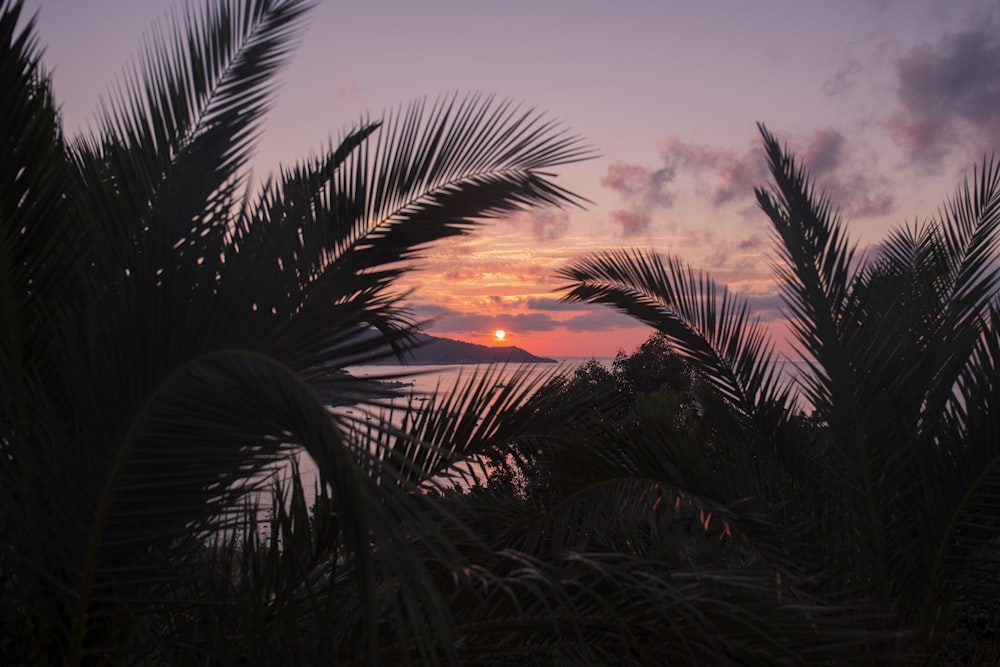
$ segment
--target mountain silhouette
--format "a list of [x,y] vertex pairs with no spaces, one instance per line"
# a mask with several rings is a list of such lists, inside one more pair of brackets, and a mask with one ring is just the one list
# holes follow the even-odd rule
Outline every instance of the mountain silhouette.
[[[423,334],[417,334],[419,345],[405,356],[405,363],[409,365],[466,364],[512,363],[558,363],[554,359],[537,356],[517,346],[493,347]],[[385,364],[397,364],[396,358],[388,358],[378,363]]]

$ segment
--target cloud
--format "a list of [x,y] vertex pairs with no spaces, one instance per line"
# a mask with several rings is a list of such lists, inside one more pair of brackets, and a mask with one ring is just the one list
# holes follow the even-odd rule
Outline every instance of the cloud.
[[635,320],[603,305],[580,303],[565,303],[553,298],[541,298],[534,297],[521,300],[504,301],[501,309],[494,313],[483,313],[461,310],[425,303],[410,303],[409,307],[419,321],[432,320],[426,327],[428,331],[437,334],[463,334],[492,331],[500,321],[508,329],[521,335],[564,329],[569,329],[575,332],[596,332],[636,326]]
[[524,302],[525,307],[532,310],[581,313],[590,312],[602,312],[608,310],[608,307],[600,304],[594,304],[578,302],[563,301],[557,298],[551,297],[528,297]]
[[675,252],[686,262],[691,264],[696,268],[703,268],[709,270],[713,278],[721,282],[737,279],[769,279],[766,256],[769,244],[765,234],[755,233],[747,237],[739,238],[724,234],[719,234],[708,228],[693,228],[685,231],[675,242]]
[[627,315],[608,307],[603,307],[573,318],[564,324],[565,328],[575,332],[603,332],[611,330],[631,328],[644,325],[638,321]]
[[[716,208],[735,207],[746,220],[758,220],[754,190],[771,182],[769,171],[762,151],[756,141],[743,150],[719,148],[669,137],[660,144],[660,163],[654,166],[619,163],[611,165],[601,182],[622,197],[626,207],[612,211],[610,217],[626,237],[645,233],[657,224],[657,214],[674,206],[678,195],[673,190],[683,188]],[[785,139],[800,163],[804,164],[821,189],[832,198],[834,205],[850,217],[879,217],[890,213],[895,207],[891,181],[873,169],[879,157],[864,144],[849,142],[841,131],[832,127],[819,127],[807,133]],[[711,249],[710,262],[724,264],[734,252],[747,253],[759,247],[737,247],[721,243],[704,229],[686,229],[674,223],[671,233],[677,237],[676,246]]]
[[710,199],[713,205],[719,206],[732,202],[749,199],[753,197],[754,188],[766,182],[767,178],[767,169],[762,154],[758,149],[754,148],[741,153],[729,152],[719,154],[714,167],[717,182]]
[[710,171],[712,187],[695,186],[713,205],[720,206],[739,199],[752,196],[754,186],[766,179],[766,168],[759,150],[752,148],[742,152],[720,149],[671,137],[663,142],[660,149],[660,163],[652,167],[644,165],[618,162],[610,165],[600,183],[620,195],[625,206],[610,213],[612,222],[621,227],[624,237],[634,236],[646,232],[653,226],[655,213],[670,209],[675,203],[677,196],[675,190],[678,179],[703,176]]
[[850,144],[841,131],[828,127],[816,129],[804,137],[793,138],[789,143],[793,152],[806,168],[819,187],[830,197],[834,206],[850,218],[879,217],[889,214],[895,207],[891,181],[876,170],[877,155],[866,145],[859,143]]
[[737,249],[744,252],[751,251],[757,251],[767,246],[769,240],[759,235],[754,235],[740,240],[737,244]]
[[844,149],[845,141],[842,133],[831,128],[822,128],[814,131],[809,138],[802,159],[815,177],[832,171],[841,165],[844,157]]
[[512,223],[530,228],[534,237],[539,240],[548,241],[559,239],[566,233],[570,223],[570,219],[568,211],[556,208],[543,208],[519,212],[509,217]]
[[676,167],[669,164],[654,170],[638,165],[617,162],[610,165],[606,175],[600,180],[601,184],[620,194],[627,199],[636,200],[641,204],[647,206],[670,206],[673,202],[675,196],[665,188],[675,179]]
[[750,309],[753,318],[758,319],[762,322],[776,322],[788,319],[784,311],[785,305],[781,295],[776,294],[746,295],[740,295],[741,298],[746,301]]
[[636,236],[648,230],[652,222],[652,218],[650,214],[642,210],[616,210],[611,212],[611,220],[622,228],[623,235],[626,237]]
[[915,115],[905,111],[897,111],[882,123],[893,142],[902,147],[914,158],[928,166],[936,166],[945,156],[956,138],[954,130],[949,124],[932,121],[915,117]]
[[882,123],[893,140],[929,168],[936,168],[942,159],[957,148],[969,144],[978,151],[994,149],[1000,129],[1000,38],[993,17],[978,16],[974,26],[964,31],[945,35],[937,43],[920,45],[901,57],[896,65],[898,109]]
[[892,193],[887,190],[882,190],[865,195],[860,197],[856,197],[851,208],[848,212],[855,217],[881,217],[887,215],[895,209],[895,199]]
[[823,83],[821,89],[824,94],[829,97],[834,97],[842,95],[854,88],[857,82],[857,77],[862,71],[862,67],[858,60],[849,57],[843,64],[832,76]]
[[453,253],[447,248],[440,254],[427,257],[420,266],[420,271],[415,274],[415,286],[421,289],[438,287],[443,283],[450,288],[460,285],[476,284],[481,285],[491,282],[502,282],[507,284],[522,283],[536,284],[549,282],[554,271],[554,265],[541,258],[526,259],[524,250],[520,247],[505,248],[501,249],[501,256],[495,257],[489,256],[488,239],[484,239],[480,245],[481,251],[477,254],[465,252]]
[[651,169],[641,165],[618,162],[610,165],[605,176],[600,180],[601,184],[619,194],[625,202],[627,208],[613,211],[611,215],[612,221],[621,227],[624,237],[636,236],[648,230],[651,225],[653,211],[662,208],[668,208],[673,204],[675,196],[668,188],[675,178],[676,165],[666,164],[656,169]]

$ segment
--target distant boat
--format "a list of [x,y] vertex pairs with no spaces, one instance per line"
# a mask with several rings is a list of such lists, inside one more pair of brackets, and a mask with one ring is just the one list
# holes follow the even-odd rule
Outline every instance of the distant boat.
[[497,389],[505,389],[506,387],[506,385],[501,383],[497,383],[494,388]]

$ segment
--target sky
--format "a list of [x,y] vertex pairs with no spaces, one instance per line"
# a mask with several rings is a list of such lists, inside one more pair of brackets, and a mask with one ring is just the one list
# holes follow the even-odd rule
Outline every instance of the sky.
[[[704,270],[748,299],[783,351],[793,357],[771,268],[774,257],[767,218],[757,209],[752,189],[768,182],[756,124],[763,123],[805,162],[820,188],[829,193],[861,248],[873,248],[891,227],[933,217],[973,168],[1000,146],[1000,4],[995,0],[706,0],[702,2],[550,0],[381,0],[326,2],[314,9],[298,50],[286,69],[253,164],[255,174],[267,175],[318,150],[360,122],[416,100],[483,92],[540,110],[594,147],[599,158],[558,169],[559,183],[592,202],[585,209],[529,211],[493,222],[469,236],[445,241],[430,250],[408,303],[418,318],[433,318],[429,333],[477,343],[515,345],[544,356],[606,357],[635,348],[651,331],[604,307],[559,302],[556,270],[585,253],[619,247],[651,248]],[[28,11],[38,11],[37,28],[67,131],[87,128],[100,99],[128,63],[144,33],[172,4],[148,0],[27,0]],[[496,328],[508,332],[502,344],[493,338]]]

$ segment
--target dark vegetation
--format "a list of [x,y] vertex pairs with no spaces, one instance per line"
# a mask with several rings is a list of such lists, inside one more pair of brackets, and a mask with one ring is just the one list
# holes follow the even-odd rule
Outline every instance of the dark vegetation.
[[[986,161],[933,220],[901,227],[868,257],[857,253],[834,209],[774,136],[760,128],[773,182],[756,195],[775,232],[777,275],[799,351],[811,363],[794,383],[782,375],[771,343],[743,301],[676,259],[642,251],[612,251],[578,259],[562,271],[564,299],[609,304],[659,332],[608,370],[594,363],[538,385],[520,373],[498,390],[496,370],[410,408],[396,421],[359,422],[326,409],[347,396],[364,401],[371,387],[339,371],[346,361],[407,353],[417,331],[395,285],[429,245],[519,208],[580,202],[554,182],[551,170],[592,153],[544,117],[489,99],[453,98],[388,114],[259,186],[248,181],[247,163],[278,72],[311,6],[299,0],[218,1],[150,34],[132,69],[84,136],[66,138],[30,26],[18,2],[2,1],[0,14],[0,394],[0,664],[462,664],[469,665],[996,664],[1000,567],[1000,307],[997,290],[1000,166]],[[261,472],[305,449],[320,473],[314,503],[295,472],[277,483]]]

